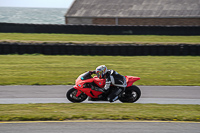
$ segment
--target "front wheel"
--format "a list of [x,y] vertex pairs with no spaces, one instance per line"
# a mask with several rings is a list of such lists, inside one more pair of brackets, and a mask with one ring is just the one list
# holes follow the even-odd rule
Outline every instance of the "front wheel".
[[133,85],[134,86],[127,87],[126,89],[121,96],[120,98],[119,96],[119,100],[124,103],[133,103],[137,101],[140,97],[141,96],[141,92],[139,88],[137,86]]
[[72,102],[77,103],[83,102],[83,101],[87,99],[88,96],[87,95],[83,93],[81,94],[77,97],[76,98],[77,90],[75,88],[71,88],[66,94],[67,99]]

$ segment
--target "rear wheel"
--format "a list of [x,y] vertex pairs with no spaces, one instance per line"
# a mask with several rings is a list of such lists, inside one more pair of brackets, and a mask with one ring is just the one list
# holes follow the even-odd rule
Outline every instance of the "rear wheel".
[[134,86],[127,87],[126,89],[121,96],[120,98],[119,96],[119,100],[122,102],[127,103],[133,103],[137,101],[140,97],[141,96],[141,92],[139,88],[138,87],[134,85]]
[[77,92],[78,92],[75,88],[71,88],[66,94],[67,99],[72,102],[77,103],[83,102],[83,101],[87,99],[88,96],[87,95],[83,93],[81,94],[77,97],[76,96]]

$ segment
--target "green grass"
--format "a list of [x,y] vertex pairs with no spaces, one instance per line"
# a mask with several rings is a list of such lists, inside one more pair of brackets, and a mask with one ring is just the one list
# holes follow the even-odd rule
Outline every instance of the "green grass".
[[93,70],[98,66],[104,64],[110,69],[116,70],[119,73],[123,75],[128,75],[137,76],[142,78],[134,84],[139,85],[167,85],[200,86],[200,56],[130,56],[132,57],[126,56],[56,56],[34,55],[0,55],[0,85],[61,85],[74,84],[75,79],[82,73],[86,71]]
[[78,119],[89,120],[151,120],[174,121],[195,121],[200,122],[200,105],[172,105],[150,104],[122,104],[118,103],[112,104],[100,104],[96,103],[92,104],[84,104],[76,103],[70,104],[26,104],[0,105],[0,121],[29,121],[52,120],[74,120]]
[[69,34],[38,34],[20,33],[0,33],[0,40],[3,41],[9,41],[13,40],[18,41],[42,41],[49,42],[47,41],[63,42],[84,43],[107,43],[105,44],[114,43],[145,43],[149,44],[154,43],[168,43],[166,44],[172,43],[176,44],[177,43],[199,44],[200,42],[200,36],[177,36],[151,35],[89,35]]

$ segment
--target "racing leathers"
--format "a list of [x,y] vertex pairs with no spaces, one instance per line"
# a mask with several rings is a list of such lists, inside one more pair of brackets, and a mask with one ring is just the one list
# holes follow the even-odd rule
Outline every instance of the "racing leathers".
[[117,73],[116,71],[112,70],[108,70],[108,72],[106,74],[106,82],[104,88],[106,90],[108,90],[112,84],[114,87],[114,89],[112,89],[110,94],[108,96],[108,101],[113,102],[118,99],[119,94],[123,91],[124,91],[126,86],[127,86],[126,79],[125,77]]
[[[107,98],[108,101],[113,102],[118,99],[119,94],[124,91],[127,85],[126,80],[127,79],[123,76],[117,73],[116,71],[112,70],[108,70],[105,77],[106,78],[106,82],[104,88],[99,88],[99,91],[106,92],[110,91],[109,92],[109,94]],[[112,88],[112,89],[109,88],[113,87]]]

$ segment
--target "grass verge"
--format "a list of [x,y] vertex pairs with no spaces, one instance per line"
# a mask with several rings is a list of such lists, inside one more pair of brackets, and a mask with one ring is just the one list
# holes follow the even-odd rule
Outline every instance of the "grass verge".
[[185,43],[190,44],[199,44],[200,42],[200,36],[174,36],[154,35],[96,35],[68,34],[41,34],[21,33],[0,33],[0,40],[3,41],[8,41],[12,40],[19,41],[38,41],[47,42],[51,41],[58,42],[77,43],[81,43],[108,44],[117,44],[121,43],[122,44],[127,43],[148,44],[160,43],[163,44],[181,44]]
[[96,103],[90,104],[71,103],[67,104],[58,104],[16,104],[0,105],[0,121],[35,121],[54,120],[58,121],[69,120],[150,120],[173,121],[193,121],[200,122],[200,105],[172,105],[150,104],[128,104],[130,103],[122,104],[119,103],[111,104]]
[[131,56],[133,57],[125,56],[57,56],[35,55],[0,55],[0,85],[67,85],[74,84],[76,78],[82,73],[86,71],[93,70],[98,66],[104,64],[109,68],[107,69],[112,69],[123,75],[128,75],[137,76],[142,78],[134,84],[139,85],[162,85],[193,86],[200,86],[200,75],[199,77],[200,69],[200,56]]

